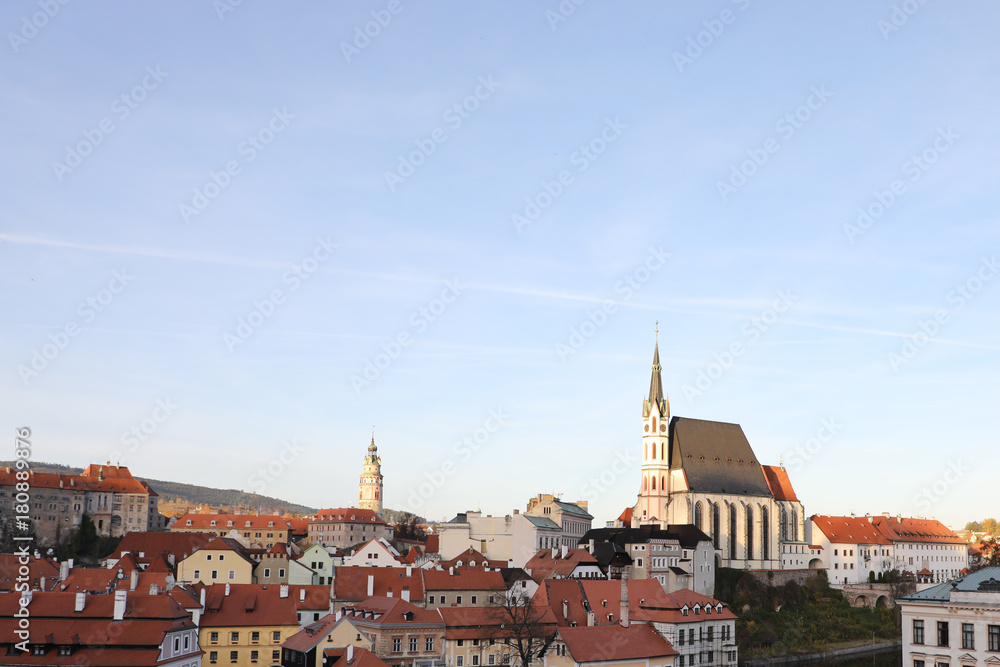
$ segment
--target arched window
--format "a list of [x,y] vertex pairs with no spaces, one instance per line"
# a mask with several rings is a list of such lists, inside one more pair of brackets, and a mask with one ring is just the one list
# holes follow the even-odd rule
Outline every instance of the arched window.
[[666,487],[665,482],[665,476],[661,476],[661,490],[665,490]]
[[787,522],[787,517],[785,508],[782,505],[779,509],[779,528],[780,540],[787,541],[788,537]]
[[656,491],[656,477],[655,474],[652,478],[652,490]]
[[703,509],[701,501],[699,501],[695,504],[694,513],[694,526],[700,530],[702,529]]
[[712,503],[712,531],[713,545],[715,549],[720,549],[720,508],[718,503]]
[[653,416],[652,421],[652,429],[653,433],[656,433],[657,423],[656,418],[657,417]]
[[769,559],[769,529],[768,512],[766,507],[761,507],[761,557],[764,561]]
[[730,559],[736,559],[737,543],[737,512],[735,504],[729,504],[729,553]]
[[798,541],[798,530],[797,511],[793,508],[791,511],[791,535],[793,541]]
[[752,506],[747,505],[746,510],[746,558],[752,561],[754,552],[753,527],[753,511]]

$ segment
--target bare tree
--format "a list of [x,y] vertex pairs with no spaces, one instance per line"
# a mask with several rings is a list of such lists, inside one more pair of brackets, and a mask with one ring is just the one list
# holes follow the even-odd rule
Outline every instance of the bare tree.
[[524,591],[513,591],[496,597],[494,603],[489,606],[488,616],[490,625],[487,631],[487,638],[506,648],[506,652],[515,657],[517,661],[513,667],[529,667],[531,663],[551,642],[555,635],[555,623],[544,619],[547,608],[535,603],[533,598]]

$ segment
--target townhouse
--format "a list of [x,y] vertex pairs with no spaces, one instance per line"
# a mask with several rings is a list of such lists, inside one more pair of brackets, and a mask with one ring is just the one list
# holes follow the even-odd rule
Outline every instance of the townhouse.
[[347,622],[362,635],[367,635],[373,645],[373,652],[392,667],[401,667],[419,663],[422,667],[444,666],[442,657],[445,625],[438,611],[421,608],[399,597],[371,597],[361,603],[343,607],[338,625]]
[[507,591],[507,585],[500,571],[495,570],[451,569],[447,570],[430,569],[422,570],[426,607],[428,609],[450,606],[465,606],[472,607],[494,603],[504,597]]
[[369,509],[351,508],[322,509],[309,519],[307,532],[310,543],[341,549],[364,543],[372,539],[382,538],[392,541],[393,529],[386,522],[380,519],[375,511]]
[[274,515],[228,514],[205,514],[189,513],[180,517],[171,524],[169,530],[173,532],[186,533],[204,533],[221,537],[230,537],[238,539],[245,547],[257,547],[269,550],[279,543],[288,544],[291,540],[291,527],[284,518]]
[[247,584],[253,583],[254,568],[257,564],[246,552],[242,545],[233,538],[216,537],[201,548],[179,562],[177,568],[177,580],[184,582],[196,582],[209,585],[218,583]]
[[232,584],[214,584],[207,589],[204,611],[200,616],[199,641],[202,648],[207,654],[205,664],[223,664],[243,667],[281,662],[281,644],[300,630],[294,600],[290,597],[288,585]]

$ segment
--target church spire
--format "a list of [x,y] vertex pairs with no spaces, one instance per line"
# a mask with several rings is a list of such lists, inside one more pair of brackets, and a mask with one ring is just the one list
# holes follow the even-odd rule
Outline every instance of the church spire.
[[661,416],[667,415],[667,408],[662,386],[661,371],[658,348],[658,323],[657,321],[656,337],[656,341],[654,345],[654,351],[649,394],[644,406],[644,416],[648,416],[650,410],[653,405],[658,406]]

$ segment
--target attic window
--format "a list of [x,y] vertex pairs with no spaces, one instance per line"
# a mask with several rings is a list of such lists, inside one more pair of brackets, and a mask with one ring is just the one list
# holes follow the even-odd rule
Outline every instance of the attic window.
[[215,526],[217,525],[217,521],[215,520],[211,520],[210,525],[211,526]]
[[227,526],[233,526],[234,524],[235,523],[231,520],[230,519],[227,523]]
[[688,616],[688,612],[689,610],[686,604],[682,609],[681,608],[682,616]]

